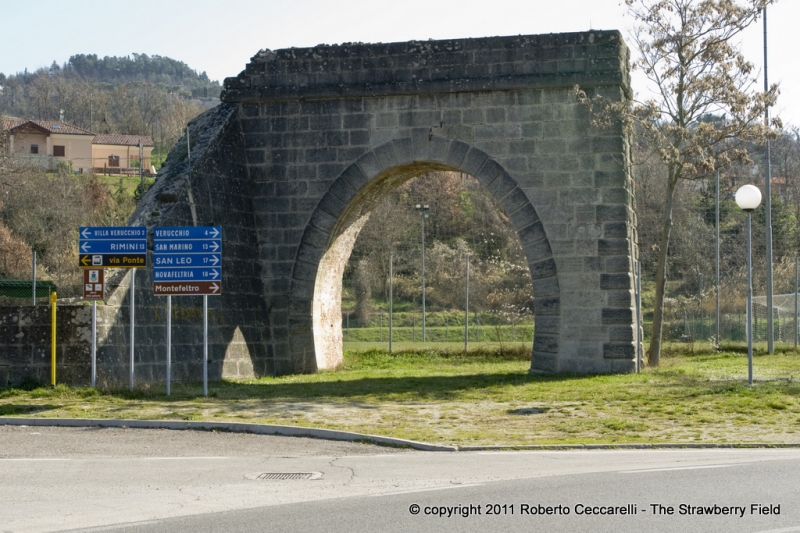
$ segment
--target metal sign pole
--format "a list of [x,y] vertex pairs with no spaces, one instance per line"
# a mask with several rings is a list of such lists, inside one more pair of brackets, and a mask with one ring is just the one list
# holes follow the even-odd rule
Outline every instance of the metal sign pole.
[[92,388],[96,388],[96,327],[97,321],[96,317],[97,309],[97,302],[93,300],[92,305],[92,346],[91,361],[92,367],[91,384]]
[[134,388],[134,333],[135,311],[134,299],[135,297],[135,281],[136,269],[131,269],[130,292],[129,296],[130,312],[129,311],[130,319],[130,373],[129,377],[130,385],[130,391],[132,392]]
[[204,377],[204,396],[208,396],[208,324],[207,320],[208,308],[208,296],[203,294],[203,351],[204,367],[203,371]]
[[390,252],[389,273],[389,348],[388,350],[390,354],[392,353],[393,331],[393,252]]
[[167,355],[166,378],[166,394],[169,396],[171,392],[171,314],[172,312],[171,295],[167,295],[167,329],[166,333]]
[[56,355],[57,351],[56,347],[57,331],[57,293],[53,292],[50,296],[51,310],[51,385],[56,386]]

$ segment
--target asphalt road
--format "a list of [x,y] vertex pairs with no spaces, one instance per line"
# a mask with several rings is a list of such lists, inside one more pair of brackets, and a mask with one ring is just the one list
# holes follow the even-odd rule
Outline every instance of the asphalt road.
[[[24,532],[78,530],[85,531],[459,531],[697,531],[800,532],[800,450],[791,449],[492,452],[421,452],[321,440],[190,431],[0,427],[0,531]],[[308,474],[311,479],[264,479],[266,474]]]

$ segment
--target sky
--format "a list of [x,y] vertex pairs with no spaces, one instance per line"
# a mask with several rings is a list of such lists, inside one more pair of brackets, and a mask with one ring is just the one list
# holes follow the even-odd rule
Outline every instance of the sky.
[[[4,29],[0,33],[0,72],[8,74],[49,66],[54,60],[61,64],[76,53],[121,56],[137,53],[166,56],[179,60],[215,80],[236,76],[259,50],[359,42],[380,42],[554,33],[618,29],[629,44],[632,22],[620,0],[405,0],[398,1],[368,0],[139,0],[130,3],[116,0],[37,0],[35,10],[25,1],[2,0]],[[800,65],[794,33],[800,20],[800,0],[780,0],[768,10],[769,82],[781,84],[781,96],[772,113],[788,124],[800,127]],[[741,46],[748,60],[760,70],[759,88],[763,88],[763,26],[760,20],[744,32]],[[647,95],[646,81],[634,74],[633,88],[638,95]]]

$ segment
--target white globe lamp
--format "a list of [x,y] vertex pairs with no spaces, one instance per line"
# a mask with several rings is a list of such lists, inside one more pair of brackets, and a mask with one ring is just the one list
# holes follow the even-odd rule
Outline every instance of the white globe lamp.
[[752,211],[760,205],[762,198],[761,192],[756,186],[749,184],[739,188],[735,194],[735,200],[737,204],[742,210],[747,212]]
[[748,184],[739,188],[735,194],[735,200],[737,204],[743,211],[747,213],[746,230],[747,240],[747,260],[746,264],[747,272],[746,328],[748,344],[748,381],[751,386],[753,382],[753,342],[752,319],[752,268],[751,245],[751,216],[753,211],[760,205],[762,197],[760,190],[754,185]]

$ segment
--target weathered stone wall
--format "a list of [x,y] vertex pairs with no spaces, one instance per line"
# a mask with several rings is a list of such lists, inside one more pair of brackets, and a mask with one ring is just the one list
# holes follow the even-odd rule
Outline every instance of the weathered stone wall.
[[[16,385],[25,382],[50,383],[52,362],[52,321],[51,308],[48,304],[35,307],[0,307],[0,365],[9,365],[9,384]],[[57,382],[83,386],[91,381],[91,307],[84,305],[70,305],[57,307],[56,330],[56,360]],[[103,314],[101,310],[98,314],[98,320],[107,323],[102,317],[113,318],[113,313]],[[103,323],[97,330],[103,331]]]
[[[371,209],[393,188],[430,170],[454,170],[474,175],[496,198],[513,223],[525,251],[532,277],[536,318],[531,370],[546,372],[623,372],[635,369],[634,265],[637,252],[627,136],[620,130],[595,130],[589,112],[574,98],[573,85],[616,101],[629,96],[628,52],[618,32],[585,33],[381,44],[354,44],[259,52],[239,77],[226,79],[221,105],[190,123],[191,156],[185,138],[179,142],[129,224],[146,226],[221,225],[223,229],[223,295],[210,298],[210,378],[303,372],[336,367],[341,361],[341,275],[357,235]],[[136,375],[138,381],[163,381],[165,365],[165,297],[152,296],[152,267],[136,275]],[[174,297],[173,356],[176,380],[202,378],[201,297]],[[109,309],[117,309],[100,349],[100,360],[110,368],[109,381],[128,383],[128,272],[113,275]]]
[[264,281],[273,319],[276,365],[280,372],[296,372],[336,366],[340,350],[340,319],[337,283],[354,241],[353,231],[386,192],[406,180],[431,170],[458,170],[476,176],[500,202],[516,228],[528,258],[534,286],[536,321],[532,368],[539,371],[616,372],[634,369],[633,262],[636,252],[631,196],[632,182],[627,170],[629,144],[621,131],[597,131],[591,127],[589,113],[577,101],[571,88],[576,84],[617,101],[628,94],[628,52],[617,31],[574,34],[382,44],[359,44],[259,52],[239,77],[226,80],[223,101],[237,103],[250,175],[254,183]]
[[[222,295],[208,297],[209,320],[209,378],[248,377],[272,373],[267,315],[260,273],[259,255],[252,201],[253,192],[245,164],[235,106],[221,105],[190,123],[191,149],[183,138],[171,152],[154,185],[140,204],[129,223],[148,226],[148,262],[152,266],[152,227],[222,225],[223,237],[222,271],[224,276]],[[152,267],[137,272],[135,302],[136,311],[135,352],[136,381],[164,381],[166,369],[166,297],[152,295]],[[172,296],[172,375],[175,380],[198,379],[202,377],[202,296]],[[121,273],[115,283],[119,284],[108,302],[121,308],[114,326],[119,335],[105,343],[101,351],[104,358],[120,361],[118,379],[128,383],[128,308],[130,273]]]

